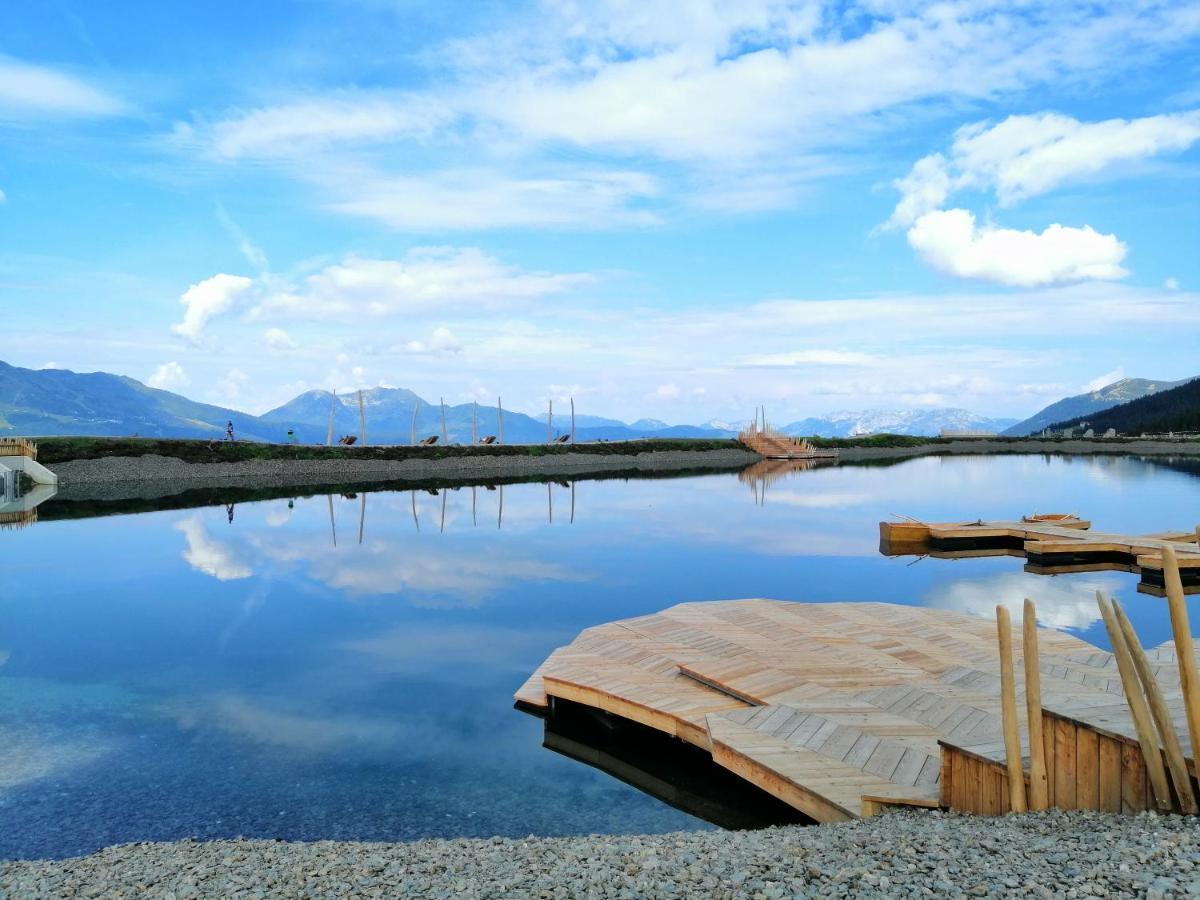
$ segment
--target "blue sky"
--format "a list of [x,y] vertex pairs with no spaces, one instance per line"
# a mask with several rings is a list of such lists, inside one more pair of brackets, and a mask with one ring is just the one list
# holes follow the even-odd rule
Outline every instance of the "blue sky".
[[1125,375],[1172,379],[1200,373],[1200,7],[1182,2],[1022,2],[633,2],[421,3],[392,0],[95,4],[62,0],[20,4],[0,13],[0,299],[6,316],[0,358],[18,365],[114,371],[204,400],[262,412],[307,389],[394,385],[454,401],[495,399],[532,412],[573,395],[581,412],[682,422],[748,418],[761,402],[776,422],[841,409],[958,405],[990,415],[1025,415],[1063,395]]

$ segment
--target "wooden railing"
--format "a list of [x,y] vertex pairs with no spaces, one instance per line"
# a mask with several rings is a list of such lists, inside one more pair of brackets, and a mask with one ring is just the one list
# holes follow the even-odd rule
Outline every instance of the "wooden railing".
[[37,460],[37,444],[25,438],[0,438],[0,457],[25,456]]

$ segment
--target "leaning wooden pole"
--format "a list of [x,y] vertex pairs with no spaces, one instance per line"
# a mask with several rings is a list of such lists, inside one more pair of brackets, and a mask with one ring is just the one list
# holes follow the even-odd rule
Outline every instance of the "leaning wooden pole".
[[440,402],[441,414],[442,438],[443,445],[448,443],[448,438],[446,420],[446,410],[444,398],[439,398]]
[[552,443],[553,415],[553,409],[552,398],[549,402],[547,425],[547,443]]
[[1169,771],[1182,812],[1194,815],[1199,811],[1179,738],[1161,688],[1133,627],[1119,602],[1114,599],[1112,603],[1115,616],[1133,660],[1134,666],[1142,686],[1148,698],[1151,713],[1164,747]]
[[1097,600],[1118,667],[1123,689],[1130,711],[1147,771],[1155,804],[1161,810],[1169,810],[1171,806],[1170,793],[1160,747],[1145,697],[1128,648],[1109,599],[1101,592],[1097,590]]
[[362,390],[358,390],[358,403],[360,418],[360,440],[364,446],[367,442],[367,438],[365,426],[365,415],[363,394]]
[[576,423],[574,402],[572,397],[570,400],[571,422],[571,442],[572,444],[576,443]]
[[1198,674],[1193,641],[1177,558],[1173,547],[1165,545],[1162,552],[1163,560],[1163,573],[1179,673],[1193,756],[1200,752],[1200,678]]
[[411,419],[410,434],[410,446],[416,446],[416,423],[419,404],[419,400],[414,400],[414,405]]
[[1040,665],[1035,606],[1032,600],[1025,598],[1023,612],[1023,653],[1027,718],[1030,752],[1029,805],[1030,810],[1046,810],[1049,805],[1049,794],[1044,742],[1040,682]]
[[502,404],[502,398],[498,397],[497,410],[498,408],[498,441],[501,445],[505,442],[504,433],[504,424]]
[[477,401],[473,401],[472,418],[472,433],[471,442],[474,446],[478,441],[478,436],[477,419],[478,405]]
[[996,613],[1000,660],[1002,725],[1007,765],[1010,807],[1012,812],[1025,812],[1027,808],[1017,712],[1012,649],[1012,629],[1009,611],[1004,605],[997,605]]

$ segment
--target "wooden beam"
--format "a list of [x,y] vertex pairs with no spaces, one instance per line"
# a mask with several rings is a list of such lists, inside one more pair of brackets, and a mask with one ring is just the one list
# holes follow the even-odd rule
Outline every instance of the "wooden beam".
[[1029,807],[1033,810],[1045,810],[1049,805],[1049,795],[1044,744],[1040,682],[1040,667],[1035,606],[1032,600],[1025,598],[1023,612],[1023,652],[1027,717],[1030,751]]
[[1167,546],[1163,548],[1163,572],[1182,691],[1186,712],[1193,759],[1200,751],[1200,675],[1198,675],[1193,642],[1183,588],[1176,556],[1173,547]]
[[367,444],[367,439],[365,427],[365,416],[363,394],[361,388],[358,392],[358,404],[360,416],[360,440],[363,445]]
[[1117,621],[1130,652],[1139,678],[1149,700],[1150,710],[1165,749],[1170,776],[1183,812],[1194,815],[1199,811],[1179,739],[1161,689],[1133,627],[1119,602],[1113,599],[1112,604]]
[[999,642],[1001,685],[1002,724],[1007,763],[1010,807],[1015,812],[1025,812],[1027,807],[1025,793],[1024,774],[1021,759],[1019,729],[1017,715],[1012,650],[1012,628],[1008,608],[999,604],[996,608],[997,627]]
[[1101,592],[1097,590],[1097,599],[1117,664],[1123,688],[1135,727],[1144,762],[1149,778],[1155,804],[1160,810],[1169,810],[1171,806],[1170,793],[1160,747],[1147,704],[1128,648],[1109,599]]

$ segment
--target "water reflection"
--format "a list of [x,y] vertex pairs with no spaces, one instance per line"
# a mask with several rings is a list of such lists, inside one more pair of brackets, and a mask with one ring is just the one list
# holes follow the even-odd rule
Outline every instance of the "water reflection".
[[1145,533],[1189,524],[1200,506],[1200,481],[1190,472],[1145,461],[1009,457],[989,459],[919,459],[888,467],[819,466],[748,486],[733,475],[452,487],[259,495],[245,489],[168,497],[165,509],[135,498],[138,514],[85,518],[119,509],[111,501],[56,498],[39,506],[39,526],[2,534],[6,563],[0,573],[0,856],[69,854],[120,841],[229,836],[366,839],[652,831],[705,827],[705,822],[597,771],[539,748],[543,723],[511,712],[511,694],[547,654],[593,624],[655,612],[678,601],[760,596],[818,602],[856,600],[938,605],[991,617],[995,603],[1033,596],[1045,621],[1107,645],[1088,598],[1097,585],[1121,598],[1146,646],[1171,636],[1164,604],[1135,592],[1136,578],[1124,573],[1070,573],[1044,579],[1015,571],[1011,558],[910,561],[878,555],[876,524],[896,512],[932,521],[1011,517],[1041,509],[1075,510],[1103,529]]

